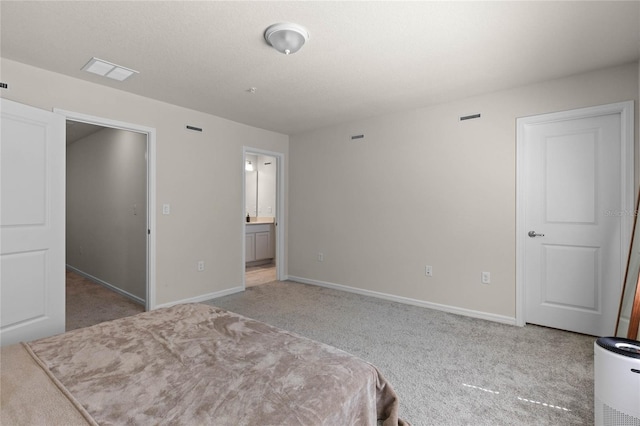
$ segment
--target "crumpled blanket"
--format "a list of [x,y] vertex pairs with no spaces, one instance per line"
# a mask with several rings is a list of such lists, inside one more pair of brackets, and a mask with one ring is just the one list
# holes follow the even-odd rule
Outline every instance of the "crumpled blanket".
[[92,417],[100,425],[141,424],[193,425],[198,424],[234,425],[377,425],[379,419],[384,426],[408,424],[398,418],[398,398],[391,386],[374,366],[341,350],[221,309],[202,304],[185,304],[156,310],[39,340],[28,344],[34,355]]

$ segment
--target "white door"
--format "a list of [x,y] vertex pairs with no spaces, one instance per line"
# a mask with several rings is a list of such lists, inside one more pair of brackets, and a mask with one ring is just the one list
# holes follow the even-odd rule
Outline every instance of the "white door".
[[0,273],[0,342],[2,346],[22,341],[27,341],[63,332],[65,328],[65,272],[64,268],[65,216],[65,135],[64,118],[60,115],[0,98],[1,116],[0,162],[1,172],[0,225],[1,232]]
[[[518,234],[523,282],[525,322],[597,336],[610,335],[614,332],[629,241],[629,220],[633,210],[632,177],[633,148],[626,125],[632,125],[632,112],[627,118],[620,109],[603,107],[593,108],[526,118],[518,120],[519,200],[519,218]],[[633,105],[624,104],[632,109]]]

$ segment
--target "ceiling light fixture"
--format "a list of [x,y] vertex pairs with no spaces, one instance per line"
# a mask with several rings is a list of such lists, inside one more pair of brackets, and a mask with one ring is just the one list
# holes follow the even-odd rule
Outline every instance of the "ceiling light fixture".
[[297,24],[291,23],[278,23],[270,26],[265,30],[264,37],[268,44],[270,45],[280,52],[287,55],[295,53],[302,48],[302,47],[309,38],[309,33],[305,28]]
[[131,69],[94,57],[82,68],[82,70],[119,81],[123,81],[133,75],[139,73],[138,71]]

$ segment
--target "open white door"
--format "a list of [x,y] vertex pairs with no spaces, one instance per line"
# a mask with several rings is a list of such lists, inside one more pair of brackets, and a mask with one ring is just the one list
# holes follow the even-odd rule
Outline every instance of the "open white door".
[[1,126],[0,153],[1,180],[0,221],[1,232],[0,253],[0,342],[2,346],[22,341],[27,341],[64,332],[65,328],[65,166],[65,124],[63,116],[0,98]]

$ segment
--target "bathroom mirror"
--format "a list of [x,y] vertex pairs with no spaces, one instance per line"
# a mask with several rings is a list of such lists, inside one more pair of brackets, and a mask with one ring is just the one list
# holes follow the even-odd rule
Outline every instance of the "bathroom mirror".
[[639,195],[634,217],[634,223],[630,248],[620,305],[615,335],[618,337],[623,337],[635,340],[640,340],[640,283],[640,224],[637,223],[637,215],[640,204],[640,195]]
[[246,197],[245,202],[246,212],[254,222],[257,218],[274,218],[276,215],[276,176],[277,160],[273,157],[257,154],[247,153],[245,156],[245,193]]

